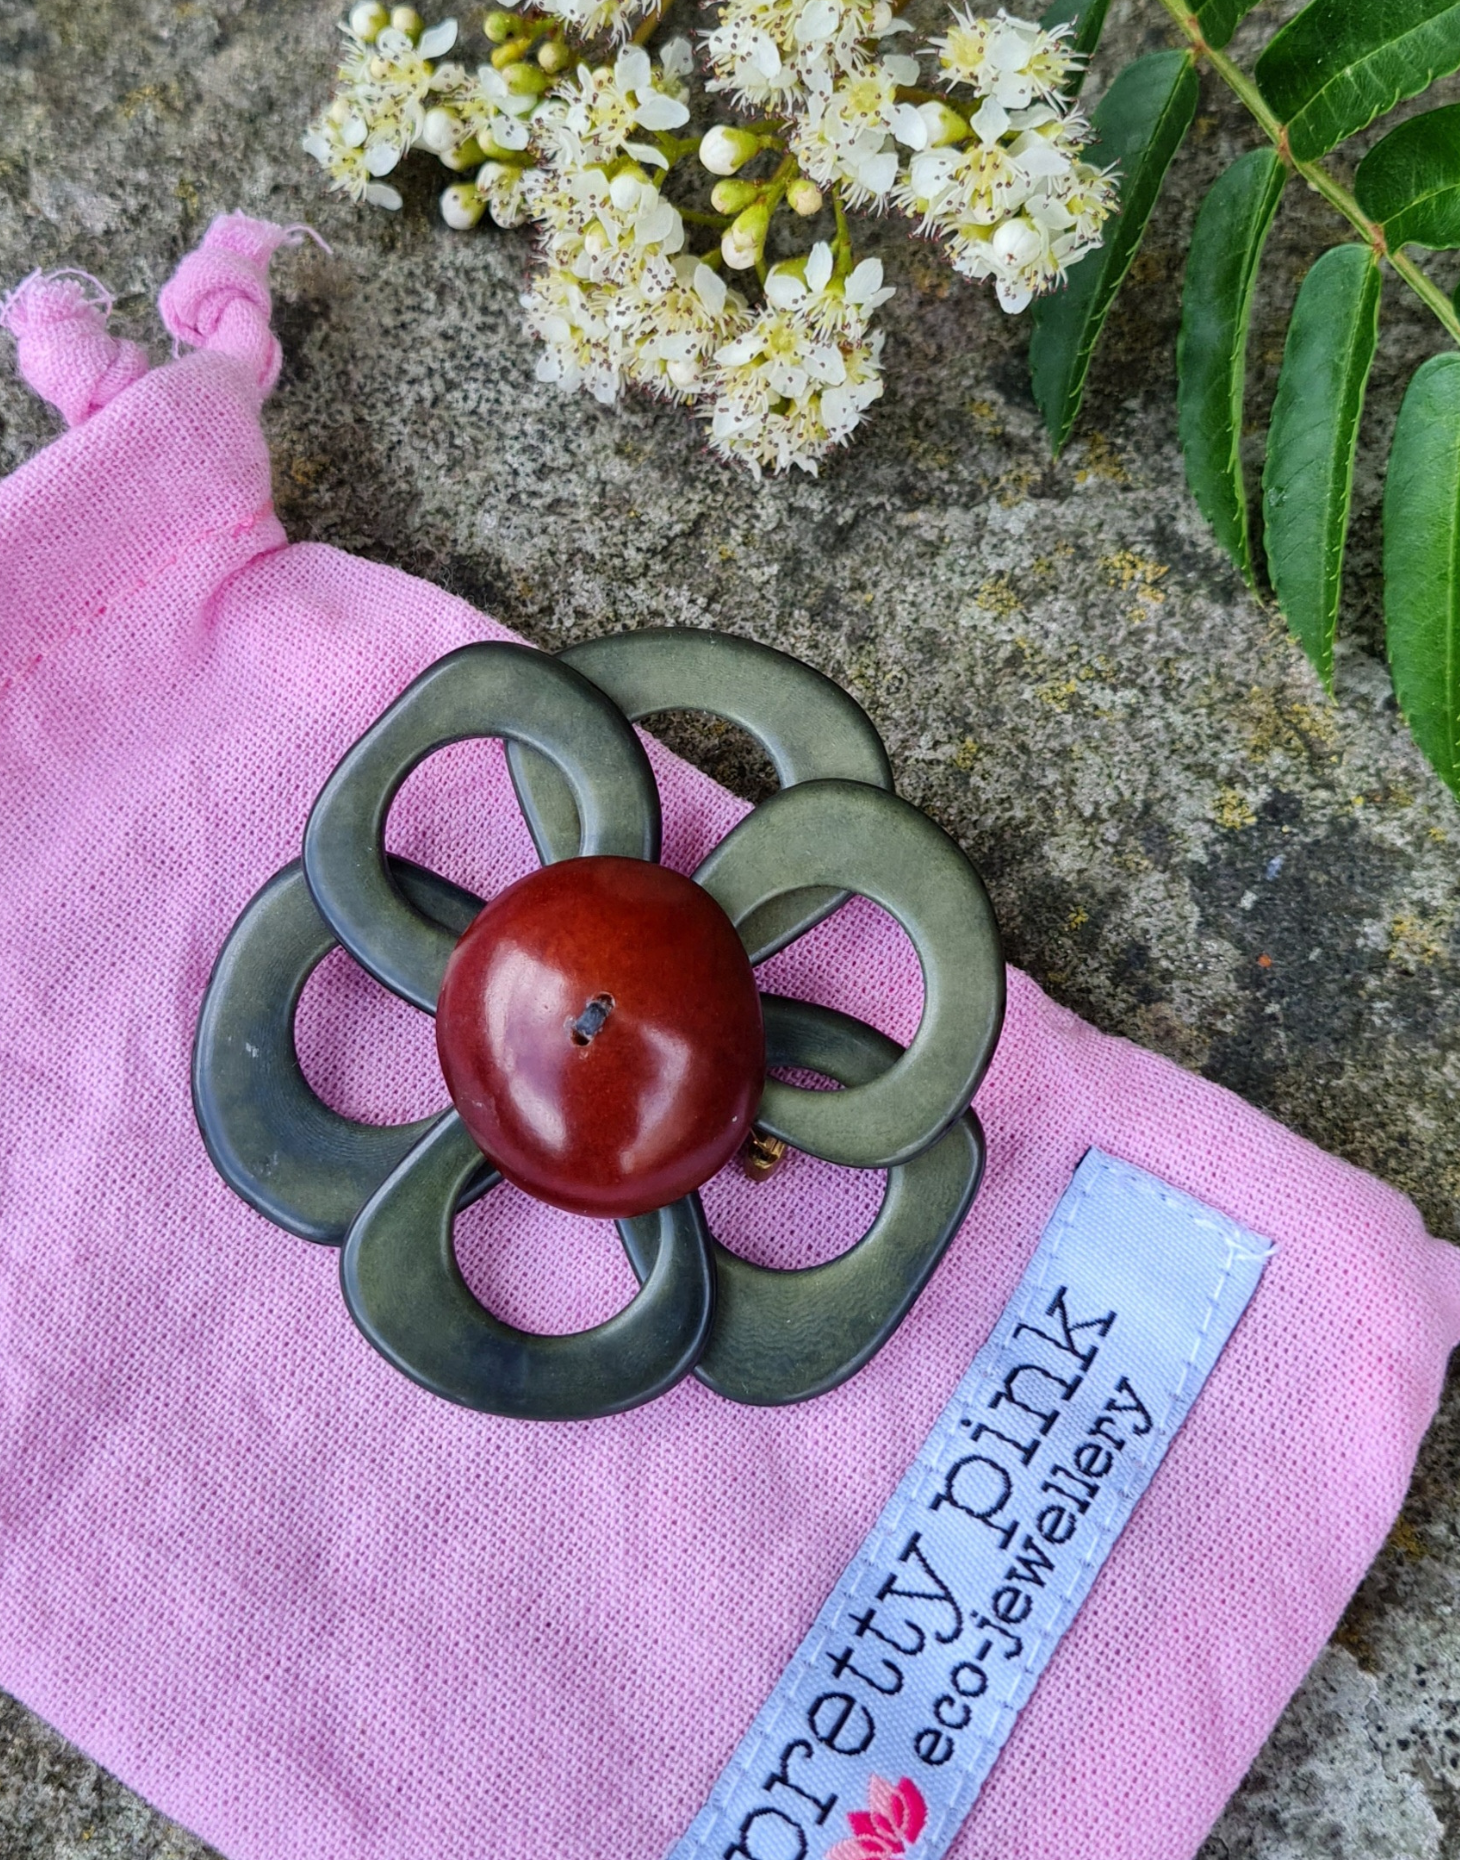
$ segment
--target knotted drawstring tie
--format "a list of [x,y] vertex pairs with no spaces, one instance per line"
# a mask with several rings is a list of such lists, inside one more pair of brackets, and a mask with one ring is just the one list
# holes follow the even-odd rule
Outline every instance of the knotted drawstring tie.
[[266,279],[271,256],[282,245],[297,245],[303,236],[319,237],[307,226],[282,227],[237,213],[215,219],[198,249],[185,257],[159,297],[159,312],[175,343],[232,355],[246,365],[264,397],[272,391],[281,370],[282,349],[270,326],[271,296]]
[[0,301],[0,324],[16,338],[18,371],[30,387],[60,412],[69,426],[77,427],[145,373],[150,361],[140,344],[110,335],[106,326],[113,305],[109,292],[86,272],[66,270],[50,273],[34,272]]

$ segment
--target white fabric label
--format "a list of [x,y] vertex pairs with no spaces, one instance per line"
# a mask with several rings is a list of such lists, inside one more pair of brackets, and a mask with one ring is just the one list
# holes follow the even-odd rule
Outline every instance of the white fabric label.
[[1082,1161],[1009,1305],[687,1833],[667,1860],[939,1860],[970,1809],[1015,1721],[1214,1365],[1254,1290],[1271,1247],[1252,1233],[1140,1170],[1092,1149]]

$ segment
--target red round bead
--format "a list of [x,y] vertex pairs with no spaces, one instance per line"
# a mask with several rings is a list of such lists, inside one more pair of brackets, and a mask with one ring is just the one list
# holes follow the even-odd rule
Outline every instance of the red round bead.
[[452,1100],[475,1141],[506,1178],[535,1197],[571,1212],[604,1217],[630,1216],[665,1206],[705,1182],[734,1154],[749,1132],[764,1084],[764,1035],[758,991],[744,947],[721,907],[696,883],[656,864],[629,858],[592,855],[548,865],[508,888],[483,907],[450,957],[437,1006],[437,1050]]

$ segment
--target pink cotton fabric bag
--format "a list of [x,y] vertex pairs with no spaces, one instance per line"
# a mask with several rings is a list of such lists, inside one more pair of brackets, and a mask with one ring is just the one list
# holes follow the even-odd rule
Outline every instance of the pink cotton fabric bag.
[[[1093,1031],[1011,971],[1007,1029],[978,1102],[990,1153],[975,1209],[913,1313],[875,1362],[830,1396],[786,1410],[735,1407],[689,1379],[659,1402],[611,1419],[548,1428],[455,1410],[393,1372],[352,1328],[338,1296],[336,1255],[284,1235],[234,1199],[209,1166],[189,1108],[189,1042],[212,960],[243,903],[298,848],[308,805],[341,752],[426,663],[469,640],[511,637],[459,600],[393,570],[286,538],[272,510],[259,410],[279,371],[265,274],[280,231],[235,215],[216,224],[161,297],[165,322],[192,352],[162,368],[110,337],[86,283],[33,278],[5,306],[23,372],[73,427],[0,486],[0,865],[6,880],[0,961],[0,1683],[232,1860],[657,1860],[684,1831],[1003,1307],[1082,1154],[1093,1144],[1196,1196],[1277,1244],[1252,1304],[1028,1704],[951,1852],[959,1860],[1189,1860],[1335,1623],[1398,1509],[1460,1325],[1460,1263],[1401,1196],[1165,1061]],[[461,1224],[466,1276],[501,1316],[537,1329],[578,1329],[627,1301],[634,1285],[611,1227],[563,1216],[499,1188]],[[428,1024],[334,955],[307,991],[298,1037],[314,1083],[342,1111],[398,1120],[445,1103]],[[412,776],[391,821],[395,849],[488,893],[535,863],[494,744],[449,750]],[[712,1224],[727,1243],[766,1263],[806,1264],[849,1243],[874,1210],[881,1181],[796,1158],[761,1188],[728,1172],[705,1193]],[[910,1038],[922,996],[912,953],[889,921],[856,902],[762,970],[764,985],[827,1002]],[[670,865],[690,869],[744,806],[655,745]]]

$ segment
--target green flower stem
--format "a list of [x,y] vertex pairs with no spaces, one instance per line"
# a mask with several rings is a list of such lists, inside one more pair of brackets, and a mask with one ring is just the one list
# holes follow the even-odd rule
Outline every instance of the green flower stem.
[[631,43],[637,46],[644,46],[659,28],[674,4],[674,0],[660,0],[640,24],[631,37]]
[[653,139],[655,145],[665,157],[671,169],[682,159],[698,151],[699,138],[695,137],[684,138],[675,136],[669,131],[654,132]]
[[[772,216],[780,204],[791,181],[799,170],[796,155],[787,152],[768,182],[763,187],[761,197]],[[768,271],[763,251],[755,267],[758,280],[764,286]]]
[[1427,306],[1455,342],[1460,343],[1460,314],[1442,291],[1403,250],[1389,251],[1382,227],[1364,214],[1353,194],[1318,161],[1297,161],[1289,149],[1286,129],[1267,104],[1255,82],[1221,51],[1206,43],[1197,18],[1178,0],[1159,0],[1162,6],[1197,56],[1203,59],[1243,104],[1274,145],[1283,161],[1355,228],[1365,242],[1374,250]]
[[835,214],[836,232],[833,244],[833,254],[838,275],[845,275],[851,269],[852,248],[850,230],[845,209],[839,189],[832,188],[832,202]]
[[760,198],[773,214],[781,202],[792,179],[796,177],[798,166],[796,155],[787,152],[769,179],[761,185]]
[[684,208],[677,209],[682,219],[688,223],[711,227],[721,232],[732,223],[734,216]]

